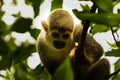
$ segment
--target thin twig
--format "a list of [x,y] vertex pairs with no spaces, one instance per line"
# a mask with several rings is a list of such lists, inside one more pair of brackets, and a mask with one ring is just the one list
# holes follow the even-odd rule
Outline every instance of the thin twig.
[[110,27],[112,34],[112,35],[117,46],[120,47],[116,39],[114,33],[114,29],[113,31],[112,27]]
[[0,0],[0,10],[1,12],[1,8],[3,4],[3,0]]
[[120,71],[120,69],[118,69],[118,70],[109,75],[107,78],[108,79],[113,76],[118,74]]
[[116,32],[117,39],[116,39],[118,42],[119,38],[119,34]]

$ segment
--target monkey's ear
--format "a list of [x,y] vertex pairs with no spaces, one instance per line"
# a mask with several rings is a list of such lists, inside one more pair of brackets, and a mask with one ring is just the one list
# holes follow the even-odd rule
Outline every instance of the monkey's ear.
[[42,20],[44,21],[41,21],[41,24],[45,31],[47,32],[48,30],[48,23],[47,25],[46,21]]

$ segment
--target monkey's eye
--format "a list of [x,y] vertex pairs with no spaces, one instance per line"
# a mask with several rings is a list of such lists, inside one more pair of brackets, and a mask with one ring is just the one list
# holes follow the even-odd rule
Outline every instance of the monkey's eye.
[[51,34],[53,35],[52,36],[55,38],[59,38],[60,36],[60,34],[55,32]]
[[62,36],[64,39],[67,39],[71,36],[69,34],[65,34]]

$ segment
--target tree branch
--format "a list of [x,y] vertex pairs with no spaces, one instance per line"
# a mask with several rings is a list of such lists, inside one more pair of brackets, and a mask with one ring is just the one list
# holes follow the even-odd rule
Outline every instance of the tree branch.
[[110,27],[112,34],[112,35],[117,46],[120,47],[120,46],[117,41],[114,34],[114,29],[113,31],[112,27]]
[[3,0],[0,0],[0,10],[1,12],[1,8],[3,4]]
[[111,77],[117,75],[120,71],[120,69],[118,69],[118,70],[109,75],[106,80],[107,80]]
[[[82,22],[83,26],[82,35],[79,41],[79,44],[76,50],[75,51],[75,66],[74,64],[75,68],[75,80],[80,80],[80,75],[79,77],[80,73],[79,69],[80,67],[80,63],[83,63],[84,62],[86,57],[85,58],[84,51],[84,47],[87,34],[88,29],[90,25],[90,21],[88,19],[83,21]],[[94,5],[91,7],[90,13],[95,13],[97,7],[96,4],[92,4]]]

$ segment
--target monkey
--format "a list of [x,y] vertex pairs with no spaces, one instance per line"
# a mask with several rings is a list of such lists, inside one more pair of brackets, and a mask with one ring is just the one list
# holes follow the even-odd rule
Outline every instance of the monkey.
[[48,18],[48,22],[44,21],[41,22],[42,25],[44,30],[38,38],[37,43],[37,47],[40,57],[41,60],[44,65],[49,73],[52,74],[53,74],[55,70],[66,58],[69,54],[71,50],[73,47],[73,31],[74,25],[72,16],[66,11],[60,9],[58,10],[54,10],[56,11],[51,12],[50,16]]
[[[102,56],[104,52],[102,46],[89,34],[87,34],[85,44],[83,56],[81,58],[83,59],[79,59],[83,62],[79,63],[80,64],[79,69],[80,73],[79,75],[79,79],[74,79],[77,80],[107,80],[108,75],[109,77],[110,71],[110,64],[108,60],[104,58],[101,59],[101,55]],[[75,49],[77,48],[73,48],[70,54],[71,55],[69,55],[72,61],[72,66],[74,71],[74,75],[76,75],[75,69],[76,67],[74,66],[75,62],[74,63],[75,55]],[[80,26],[78,26],[76,30],[77,35],[75,36],[77,40],[74,41],[79,42],[77,41],[81,39],[77,38],[80,37],[82,34],[82,29],[83,28],[79,29]],[[77,46],[74,47],[78,47],[78,43]]]
[[[72,65],[76,64],[74,63],[75,55],[75,51],[78,46],[79,40],[81,36],[82,29],[81,25],[76,25],[74,24],[74,20],[70,13],[65,10],[61,9],[55,9],[57,10],[53,10],[48,17],[48,20],[46,21],[41,21],[42,26],[44,30],[43,29],[38,37],[36,46],[41,60],[46,69],[50,75],[54,75],[55,70],[63,63],[66,58],[66,57],[70,57],[72,66],[74,74],[75,76],[75,66]],[[105,80],[105,77],[110,74],[109,67],[110,69],[110,67],[109,63],[107,59],[100,59],[104,52],[102,46],[89,34],[88,33],[86,39],[85,43],[83,56],[81,56],[81,58],[83,57],[82,62],[78,64],[80,64],[79,72],[80,70],[80,80]]]

